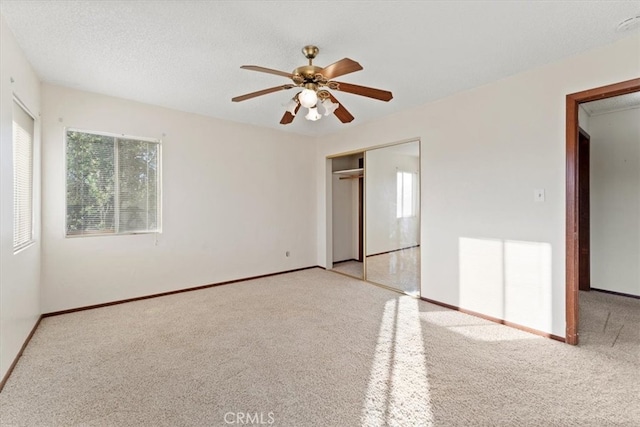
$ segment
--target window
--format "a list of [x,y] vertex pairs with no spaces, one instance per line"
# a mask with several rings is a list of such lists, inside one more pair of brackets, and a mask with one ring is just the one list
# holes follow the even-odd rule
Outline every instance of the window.
[[13,184],[14,206],[13,233],[13,246],[15,252],[29,245],[33,240],[33,154],[34,118],[14,99],[13,108]]
[[417,213],[417,173],[397,171],[397,218],[415,217]]
[[74,130],[67,130],[66,151],[66,236],[109,234],[128,234],[160,231],[160,142],[156,140],[147,140]]

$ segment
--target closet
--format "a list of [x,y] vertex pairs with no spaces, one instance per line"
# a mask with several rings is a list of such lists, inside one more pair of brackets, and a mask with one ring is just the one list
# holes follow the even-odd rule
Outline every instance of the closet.
[[327,197],[332,210],[327,222],[328,239],[328,269],[412,295],[420,295],[420,141],[415,140],[371,148],[365,150],[328,157]]
[[364,153],[353,153],[353,154],[336,157],[331,160],[331,167],[332,226],[333,230],[332,236],[333,270],[358,278],[364,278],[363,262],[364,256]]

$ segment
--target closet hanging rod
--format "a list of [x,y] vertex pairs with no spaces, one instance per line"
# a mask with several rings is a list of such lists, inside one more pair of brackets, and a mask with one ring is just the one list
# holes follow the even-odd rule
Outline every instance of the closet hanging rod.
[[363,178],[363,175],[353,175],[349,176],[345,176],[339,177],[339,180],[350,179],[356,179]]

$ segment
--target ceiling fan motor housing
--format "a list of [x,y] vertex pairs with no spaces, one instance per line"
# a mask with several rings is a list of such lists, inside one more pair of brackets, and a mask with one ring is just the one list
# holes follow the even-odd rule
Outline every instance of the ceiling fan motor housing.
[[310,65],[297,67],[292,73],[293,77],[292,78],[296,84],[317,82],[316,75],[319,75],[323,68],[321,67]]

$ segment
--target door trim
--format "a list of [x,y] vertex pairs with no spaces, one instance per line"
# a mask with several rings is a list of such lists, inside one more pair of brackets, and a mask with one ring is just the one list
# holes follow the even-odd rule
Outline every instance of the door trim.
[[566,343],[573,345],[578,345],[578,285],[579,251],[577,235],[578,210],[577,201],[578,190],[577,186],[578,110],[580,103],[603,99],[640,91],[640,77],[626,81],[566,95],[566,227],[565,231],[566,259]]

